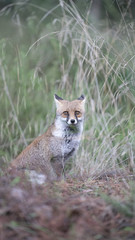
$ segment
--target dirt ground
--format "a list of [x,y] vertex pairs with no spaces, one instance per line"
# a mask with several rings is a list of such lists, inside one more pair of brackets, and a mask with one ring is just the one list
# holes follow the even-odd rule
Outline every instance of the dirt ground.
[[129,191],[127,182],[121,177],[110,177],[101,179],[93,180],[88,179],[84,181],[79,179],[68,179],[65,181],[51,183],[47,183],[43,185],[33,185],[26,179],[13,175],[7,177],[3,176],[0,180],[0,239],[3,240],[56,240],[100,240],[104,239],[119,240],[123,239],[128,240],[135,239],[135,218],[124,214],[116,209],[114,205],[110,204],[106,199],[115,199],[122,202],[126,201]]

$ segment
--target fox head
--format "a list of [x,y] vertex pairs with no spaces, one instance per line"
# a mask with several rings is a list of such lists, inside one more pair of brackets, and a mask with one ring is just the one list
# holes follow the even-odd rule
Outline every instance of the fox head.
[[82,95],[77,99],[73,101],[68,101],[63,99],[55,94],[54,97],[56,105],[56,113],[57,117],[59,117],[62,122],[70,126],[74,126],[81,122],[83,122],[84,117],[85,105],[85,99],[84,95]]

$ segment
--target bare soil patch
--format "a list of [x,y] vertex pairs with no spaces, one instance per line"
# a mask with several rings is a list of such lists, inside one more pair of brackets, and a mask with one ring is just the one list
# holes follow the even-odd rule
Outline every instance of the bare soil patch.
[[41,239],[46,240],[76,240],[85,240],[96,239],[94,240],[110,239],[114,240],[121,239],[135,239],[135,218],[128,216],[115,209],[113,205],[106,202],[104,198],[104,195],[122,202],[125,201],[129,193],[129,190],[122,178],[115,177],[117,178],[110,177],[105,179],[84,181],[77,179],[68,179],[65,181],[51,183],[47,183],[41,186],[37,185],[33,185],[25,179],[20,176],[12,175],[1,177],[0,182],[0,239],[5,240],[9,239],[12,240],[37,240]]

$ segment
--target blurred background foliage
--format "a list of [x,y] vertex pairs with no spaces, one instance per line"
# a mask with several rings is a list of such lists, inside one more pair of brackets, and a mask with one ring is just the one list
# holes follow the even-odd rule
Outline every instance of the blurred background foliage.
[[82,174],[87,173],[94,172],[96,168],[101,169],[126,165],[134,170],[134,161],[135,149],[134,142],[135,138],[134,131],[135,127],[134,118],[135,90],[135,77],[134,73],[135,67],[134,57],[135,43],[135,23],[134,19],[135,15],[135,2],[126,0],[87,0],[83,1],[57,0],[46,1],[42,0],[25,1],[1,0],[0,3],[0,125],[1,129],[0,136],[0,160],[2,164],[8,162],[13,158],[28,144],[37,136],[43,133],[53,121],[55,113],[55,107],[53,101],[53,95],[56,93],[66,99],[74,99],[84,92],[87,98],[87,106],[85,126],[85,132],[82,146],[75,161],[73,170]]

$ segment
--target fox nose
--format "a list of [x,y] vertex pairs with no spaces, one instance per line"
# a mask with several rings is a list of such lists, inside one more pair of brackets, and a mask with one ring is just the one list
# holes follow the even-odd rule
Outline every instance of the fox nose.
[[70,120],[71,124],[74,124],[76,122],[74,121],[76,120],[72,119]]

